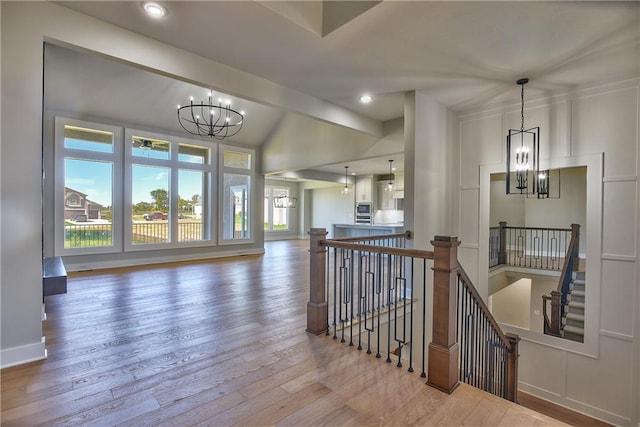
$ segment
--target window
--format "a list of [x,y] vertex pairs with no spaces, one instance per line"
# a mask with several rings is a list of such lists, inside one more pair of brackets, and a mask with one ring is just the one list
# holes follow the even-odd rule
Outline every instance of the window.
[[121,173],[119,157],[120,128],[98,124],[55,118],[57,164],[61,166],[56,169],[54,200],[55,252],[69,255],[78,254],[113,252],[120,250],[121,240],[118,234],[114,234],[114,228],[120,220],[115,199],[114,190],[121,182]]
[[251,201],[253,172],[254,168],[252,150],[244,150],[239,148],[220,145],[221,155],[222,182],[220,187],[221,203],[220,210],[222,218],[220,225],[221,244],[251,242],[252,238],[251,233],[252,220]]
[[290,229],[289,225],[290,207],[275,207],[274,198],[281,197],[287,197],[291,194],[289,188],[272,186],[268,186],[265,188],[264,223],[264,231],[287,231]]
[[125,160],[127,167],[125,175],[127,206],[131,207],[128,213],[130,219],[125,233],[126,249],[135,250],[174,247],[206,243],[211,241],[210,183],[214,170],[212,158],[215,145],[208,141],[206,146],[194,141],[185,141],[172,137],[141,131],[126,129],[125,138],[130,148],[126,151]]
[[44,210],[53,212],[55,255],[77,255],[201,246],[252,242],[252,196],[254,177],[254,150],[221,146],[210,141],[199,141],[155,133],[57,117],[55,121],[55,179],[54,206]]

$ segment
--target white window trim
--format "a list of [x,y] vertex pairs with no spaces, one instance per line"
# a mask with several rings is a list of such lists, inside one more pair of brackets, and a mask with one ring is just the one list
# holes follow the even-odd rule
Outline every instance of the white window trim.
[[[254,193],[255,179],[255,150],[251,149],[223,144],[218,144],[218,163],[219,167],[218,198],[218,210],[219,215],[218,220],[218,245],[225,245],[251,244],[255,242],[255,235],[257,228],[255,222],[255,202],[256,198]],[[224,215],[224,197],[222,197],[224,193],[224,177],[225,173],[248,176],[249,178],[249,186],[248,190],[249,204],[248,213],[250,222],[249,227],[249,238],[243,239],[224,239],[224,218],[220,215]],[[250,165],[249,169],[241,168],[225,167],[224,162],[224,151],[232,151],[242,153],[250,154]],[[258,225],[263,228],[263,223]]]
[[[130,220],[124,221],[124,251],[128,252],[191,247],[216,246],[216,227],[212,226],[217,218],[213,213],[212,200],[216,198],[215,188],[213,182],[218,175],[216,171],[216,143],[177,137],[165,134],[127,128],[125,132],[124,143],[124,162],[125,166],[124,177],[124,197],[127,210],[124,214],[124,218],[129,218],[132,205],[132,169],[134,164],[148,166],[164,167],[169,169],[170,176],[169,183],[169,232],[170,242],[136,244],[132,244],[132,224]],[[202,215],[204,231],[204,240],[179,242],[177,225],[178,197],[178,173],[179,169],[185,169],[201,171],[208,173],[208,179],[204,182],[203,195],[210,194],[203,206],[203,211]],[[162,140],[170,142],[170,160],[147,158],[140,156],[133,156],[130,143],[134,136]],[[178,147],[180,143],[204,147],[208,149],[209,157],[205,164],[178,161]]]
[[[55,138],[54,163],[54,253],[58,256],[85,255],[91,254],[114,253],[122,252],[122,233],[118,232],[122,225],[122,198],[117,196],[122,186],[122,128],[93,122],[72,119],[61,117],[55,117],[54,133]],[[64,224],[64,199],[65,177],[64,159],[68,157],[91,161],[101,161],[113,163],[112,192],[112,246],[74,248],[64,248],[65,228],[59,224]],[[113,133],[113,153],[108,153],[68,148],[64,146],[66,125],[98,130]]]
[[[270,184],[265,186],[269,191],[269,198],[268,202],[269,206],[269,230],[265,229],[264,232],[269,234],[290,233],[291,231],[291,226],[290,222],[291,216],[291,209],[293,209],[289,207],[281,208],[275,208],[273,205],[273,199],[279,195],[274,194],[274,190],[279,189],[286,189],[288,197],[292,197],[292,188],[288,185],[276,185]],[[286,229],[276,230],[273,229],[273,214],[275,209],[286,209],[286,223],[287,227]]]

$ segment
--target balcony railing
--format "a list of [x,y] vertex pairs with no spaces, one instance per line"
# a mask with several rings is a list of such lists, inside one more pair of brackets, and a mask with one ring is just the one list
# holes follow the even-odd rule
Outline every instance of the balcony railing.
[[499,222],[500,226],[489,228],[489,267],[493,267],[501,264],[518,267],[551,270],[562,270],[564,263],[564,258],[570,244],[572,233],[572,228],[511,227],[505,222]]
[[[438,236],[432,242],[433,252],[406,248],[410,233],[390,235],[327,240],[325,229],[312,229],[310,247],[310,300],[307,307],[307,331],[316,335],[325,334],[396,366],[405,367],[410,373],[420,369],[420,377],[427,377],[427,384],[451,394],[461,380],[512,401],[516,401],[517,365],[517,336],[509,337],[504,335],[457,260],[458,238]],[[432,302],[433,312],[431,341],[427,342],[427,320],[426,313],[428,302]],[[427,295],[427,279],[433,269],[433,295]]]
[[[85,223],[65,224],[65,248],[78,248],[112,246],[112,237],[113,227],[111,223],[94,223],[89,222]],[[162,243],[170,241],[169,226],[169,222],[165,220],[158,221],[132,221],[132,240],[133,244]],[[181,219],[178,222],[178,242],[191,241],[198,241],[204,239],[204,232],[203,223],[201,220]]]

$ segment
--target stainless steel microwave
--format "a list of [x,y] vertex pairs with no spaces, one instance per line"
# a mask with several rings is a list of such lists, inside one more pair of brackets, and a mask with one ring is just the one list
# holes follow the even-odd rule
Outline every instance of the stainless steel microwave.
[[356,214],[359,215],[370,215],[374,212],[371,211],[373,210],[372,203],[357,203],[356,206]]

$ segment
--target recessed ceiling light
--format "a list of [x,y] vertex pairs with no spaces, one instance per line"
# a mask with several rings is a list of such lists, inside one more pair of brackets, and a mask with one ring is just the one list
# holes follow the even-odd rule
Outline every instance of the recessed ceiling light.
[[364,104],[370,103],[373,99],[374,98],[370,95],[368,94],[364,94],[359,97],[359,101]]
[[166,8],[158,3],[152,2],[145,2],[143,5],[145,11],[148,15],[152,17],[157,18],[163,17],[166,13]]

